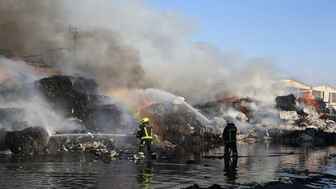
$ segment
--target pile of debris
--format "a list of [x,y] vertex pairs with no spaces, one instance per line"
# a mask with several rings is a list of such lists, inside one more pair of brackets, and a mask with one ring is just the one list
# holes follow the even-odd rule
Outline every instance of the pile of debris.
[[184,151],[189,152],[199,152],[204,151],[210,149],[215,145],[221,143],[220,134],[214,132],[208,127],[199,122],[196,118],[184,112],[183,111],[181,115],[175,112],[173,112],[161,117],[152,114],[148,117],[151,117],[154,123],[154,133],[158,133],[158,143],[162,145],[162,148],[183,148]]
[[[35,154],[46,151],[53,153],[68,151],[87,152],[92,152],[96,154],[103,154],[110,153],[112,149],[111,145],[113,142],[100,138],[96,138],[94,134],[105,133],[115,134],[122,133],[132,133],[136,128],[137,123],[131,114],[117,104],[114,103],[111,98],[99,94],[94,80],[78,77],[57,75],[36,81],[35,86],[40,92],[55,113],[60,113],[66,120],[70,120],[69,125],[75,123],[82,126],[80,130],[57,129],[52,131],[49,143],[40,145],[39,141],[41,136],[29,132],[41,131],[38,127],[34,127],[24,120],[26,112],[22,109],[4,109],[0,111],[0,124],[7,125],[14,130],[7,133],[6,140],[7,147],[14,153]],[[180,147],[188,151],[200,151],[211,148],[215,145],[221,144],[221,131],[210,121],[197,110],[187,103],[183,101],[172,99],[172,101],[154,103],[141,111],[141,116],[149,116],[154,125],[153,130],[157,137],[156,143],[160,150],[175,150],[176,147]],[[82,133],[81,137],[74,137],[70,140],[69,136],[75,133]],[[39,144],[37,149],[33,149],[36,147],[36,142]],[[93,133],[92,137],[86,133]]]
[[[0,125],[8,130],[21,130],[28,127],[32,127],[36,125],[27,125],[26,113],[31,114],[29,107],[27,109],[23,102],[36,100],[37,96],[42,96],[43,100],[37,99],[40,101],[44,101],[50,106],[50,110],[67,120],[78,120],[77,123],[82,125],[84,132],[90,131],[93,132],[115,132],[120,129],[124,130],[125,128],[134,129],[135,121],[129,113],[109,97],[99,94],[97,85],[95,81],[96,80],[80,77],[60,75],[56,75],[35,81],[35,83],[17,84],[2,86],[0,86],[0,100],[3,106],[0,110]],[[64,128],[63,130],[55,130],[55,132],[60,133],[69,130]]]
[[114,149],[114,142],[112,138],[110,137],[99,136],[91,134],[83,134],[75,135],[68,134],[64,135],[55,135],[51,137],[49,142],[48,145],[48,153],[54,154],[60,152],[87,152],[99,154],[100,153],[106,153]]
[[68,152],[73,152],[88,153],[93,154],[98,157],[105,159],[111,159],[119,156],[115,150],[115,144],[114,140],[109,136],[88,134],[74,134],[56,135],[50,136],[48,132],[44,128],[40,127],[31,127],[18,131],[2,132],[3,137],[4,141],[0,144],[6,147],[2,149],[9,149],[13,154],[23,156],[54,154]]
[[50,138],[47,148],[48,154],[67,153],[67,152],[74,153],[87,153],[92,154],[97,157],[105,161],[109,161],[113,159],[118,157],[118,153],[116,152],[115,143],[111,137],[102,135],[84,134],[75,135],[68,134],[70,135],[55,135]]
[[46,151],[49,139],[49,134],[44,128],[40,127],[30,127],[19,131],[15,131],[7,132],[5,135],[5,141],[4,141],[6,146],[11,152],[15,154],[26,155],[31,155],[42,154],[46,153]]
[[81,77],[65,76],[60,75],[42,79],[37,82],[36,85],[46,99],[52,106],[54,110],[62,112],[66,117],[75,118],[82,121],[82,122],[87,129],[91,131],[102,132],[112,132],[120,129],[124,129],[127,127],[134,126],[134,120],[132,120],[131,116],[125,117],[128,113],[124,111],[121,107],[114,103],[112,101],[109,97],[101,95],[98,92],[96,83],[93,79],[89,79]]
[[[157,134],[161,144],[169,144],[168,147],[176,146],[183,149],[188,152],[196,152],[205,151],[214,147],[222,144],[221,134],[221,130],[212,122],[196,109],[184,101],[182,97],[173,96],[171,99],[163,101],[152,99],[154,103],[152,103],[141,110],[140,115],[144,117],[150,117],[153,124],[153,130],[155,134]],[[149,92],[155,93],[157,91],[154,90]]]
[[195,107],[196,108],[200,110],[200,112],[206,116],[210,119],[214,119],[214,118],[223,116],[223,113],[229,110],[229,109],[233,109],[237,111],[238,114],[236,118],[239,120],[249,121],[250,118],[252,118],[252,113],[251,104],[253,103],[257,103],[257,102],[250,98],[227,97],[222,97],[224,98],[219,98],[218,100],[209,102],[202,104],[196,104]]
[[296,98],[293,94],[288,96],[281,96],[277,97],[277,107],[280,112],[280,118],[282,122],[277,129],[273,129],[270,133],[275,141],[287,144],[298,145],[302,144],[325,145],[336,144],[336,122],[328,118],[325,114],[324,108],[322,108],[326,106],[318,102],[320,101],[316,101],[308,100],[311,103],[305,104],[303,100]]
[[[0,88],[0,100],[5,101],[0,109],[0,123],[2,130],[0,138],[0,146],[2,150],[9,149],[15,154],[30,155],[39,154],[43,154],[50,149],[55,150],[48,145],[49,135],[71,133],[95,133],[99,132],[116,133],[123,131],[131,130],[135,128],[135,121],[129,113],[120,106],[113,102],[111,98],[99,94],[95,80],[80,77],[57,75],[38,80],[34,83],[23,84],[26,86],[11,85],[4,88]],[[47,110],[57,117],[56,122],[58,128],[45,129],[50,127],[49,123],[55,120],[43,122],[34,120],[38,119],[49,119],[44,117],[32,119],[35,111],[43,111],[44,106],[40,109],[39,105],[40,101],[36,103],[32,102],[34,112],[22,102],[28,101],[34,101],[37,94],[42,96],[46,104]],[[87,151],[95,151],[95,153],[107,151],[103,145],[96,145],[102,139],[92,138],[86,142],[79,142],[76,147],[81,146]],[[67,148],[61,149],[73,150],[75,146]],[[10,97],[12,92],[15,98]],[[61,142],[68,144],[65,140]],[[44,116],[44,111],[40,113]]]
[[[202,113],[212,120],[229,119],[233,120],[238,125],[240,132],[238,137],[241,142],[255,142],[267,140],[271,140],[275,142],[294,145],[309,143],[315,145],[327,145],[336,143],[336,122],[332,120],[330,115],[325,113],[325,105],[319,101],[306,100],[309,98],[298,98],[293,95],[288,95],[286,96],[278,96],[275,100],[275,106],[265,105],[262,103],[249,98],[240,98],[234,97],[226,98],[222,98],[216,101],[196,106]],[[310,102],[307,104],[304,102]]]
[[[336,143],[336,123],[323,114],[323,106],[311,106],[303,105],[301,100],[292,95],[280,96],[275,99],[276,105],[266,105],[250,98],[240,98],[234,97],[222,98],[217,101],[195,106],[195,108],[186,102],[183,98],[155,89],[149,89],[144,92],[146,101],[150,101],[139,112],[139,116],[150,118],[153,125],[153,132],[157,136],[155,141],[161,149],[169,150],[179,148],[192,153],[206,151],[222,144],[221,133],[229,117],[234,118],[241,132],[238,138],[247,141],[254,141],[272,139],[276,142],[291,144],[301,144],[305,142],[321,145]],[[5,143],[0,141],[0,147],[7,146],[13,153],[34,154],[45,152],[51,153],[66,152],[87,152],[102,156],[114,157],[117,144],[109,137],[97,137],[96,133],[108,133],[113,134],[134,132],[137,124],[132,115],[109,97],[99,94],[95,80],[80,77],[57,75],[36,81],[34,85],[40,92],[55,112],[61,112],[65,119],[75,122],[84,128],[79,131],[57,130],[50,135],[59,134],[49,139],[49,133],[40,125],[34,127],[23,120],[25,112],[18,108],[0,108],[0,124],[16,131],[6,131]],[[70,135],[83,132],[87,134],[81,135]],[[320,107],[317,111],[316,107]]]

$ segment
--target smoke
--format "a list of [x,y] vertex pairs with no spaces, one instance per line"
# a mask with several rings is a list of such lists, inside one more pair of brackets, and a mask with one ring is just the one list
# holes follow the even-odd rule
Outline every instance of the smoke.
[[62,38],[59,32],[63,24],[64,17],[62,11],[63,6],[61,1],[49,1],[33,0],[29,1],[13,0],[0,0],[0,33],[1,49],[9,51],[12,56],[23,56],[27,54],[33,54],[37,51],[47,50],[50,48],[55,48],[62,44],[61,42]]
[[103,89],[114,87],[132,87],[140,84],[144,73],[139,61],[136,49],[129,47],[119,38],[119,34],[105,27],[85,27],[78,31],[77,22],[71,23],[70,20],[77,20],[68,12],[72,12],[68,8],[80,9],[78,2],[70,1],[36,0],[30,1],[10,0],[0,0],[0,53],[10,57],[17,57],[22,58],[28,61],[36,61],[35,58],[41,61],[59,68],[66,74],[77,74],[89,77],[94,77],[99,81],[100,85]]
[[27,127],[44,127],[51,134],[58,130],[73,130],[80,129],[81,126],[67,120],[58,113],[60,112],[55,112],[45,100],[35,87],[34,82],[44,76],[38,73],[24,62],[11,60],[6,58],[0,58],[0,62],[2,74],[7,76],[0,79],[0,113],[1,117],[0,130],[5,130],[7,131],[23,129]]
[[[145,71],[145,78],[153,82],[149,86],[163,89],[178,95],[183,96],[193,104],[200,103],[213,99],[217,96],[225,94],[244,96],[252,95],[259,99],[270,99],[274,96],[269,89],[273,89],[273,82],[278,79],[276,72],[271,65],[271,61],[264,59],[249,59],[239,55],[233,55],[223,52],[217,48],[208,44],[191,42],[194,29],[194,24],[184,18],[176,16],[174,12],[161,12],[148,7],[141,1],[105,1],[101,0],[96,2],[84,1],[72,15],[72,22],[77,22],[80,28],[106,28],[118,35],[117,39],[125,45],[135,50],[138,54],[138,59]],[[96,10],[100,10],[97,14]]]
[[[119,98],[134,110],[137,105],[136,101],[141,96],[150,96],[161,103],[181,100],[171,93],[185,98],[185,104],[197,114],[202,115],[189,105],[201,104],[226,96],[250,97],[260,102],[269,114],[263,113],[258,110],[255,116],[265,125],[278,122],[273,109],[274,98],[283,90],[273,85],[279,77],[270,60],[259,58],[247,58],[242,55],[226,53],[210,44],[192,42],[192,37],[196,29],[196,24],[188,19],[180,16],[173,12],[164,12],[150,8],[143,0],[80,0],[32,0],[28,1],[16,0],[0,0],[0,53],[10,58],[20,58],[28,62],[43,62],[51,65],[65,74],[82,76],[96,79],[103,92]],[[63,126],[64,119],[55,113],[39,96],[31,101],[24,99],[11,106],[23,108],[28,112],[27,119],[34,125],[45,125],[49,128],[59,128]],[[18,71],[25,69],[23,65],[17,66],[19,61],[12,61],[1,59],[1,66],[4,61],[18,81],[33,81],[40,77],[31,71]],[[224,116],[237,117],[237,112],[224,112]],[[146,88],[156,88],[161,90],[141,90]],[[1,103],[2,108],[10,105]],[[126,91],[128,97],[121,93]],[[170,93],[161,92],[162,89]]]
[[[227,54],[216,48],[206,44],[193,43],[191,38],[195,29],[195,25],[187,19],[179,16],[172,12],[159,11],[149,7],[146,3],[140,0],[113,1],[103,0],[92,1],[84,0],[80,2],[72,0],[35,0],[31,1],[7,0],[0,0],[0,41],[1,39],[0,49],[9,50],[14,56],[22,56],[32,54],[43,54],[44,58],[55,64],[66,74],[78,74],[84,76],[96,78],[104,91],[121,88],[142,88],[151,87],[160,88],[184,97],[193,104],[204,102],[225,94],[244,96],[254,96],[260,99],[270,99],[272,88],[272,81],[277,79],[276,75],[271,66],[263,66],[269,61],[261,60],[249,60],[241,56],[235,56]],[[50,52],[46,58],[45,51],[59,48],[67,50],[58,54],[56,59],[50,60]]]

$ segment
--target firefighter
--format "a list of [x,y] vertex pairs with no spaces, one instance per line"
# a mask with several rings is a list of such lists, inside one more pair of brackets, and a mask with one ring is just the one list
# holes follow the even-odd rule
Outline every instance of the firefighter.
[[237,128],[233,122],[228,122],[228,123],[223,132],[223,139],[225,148],[224,152],[224,156],[229,158],[232,156],[236,157],[237,155],[238,157],[237,148],[236,136],[237,134]]
[[153,138],[152,135],[152,129],[150,125],[150,121],[149,118],[146,117],[142,119],[139,124],[139,129],[137,132],[137,138],[140,139],[139,154],[145,155],[144,154],[144,150],[146,150],[147,154],[151,154],[151,146]]

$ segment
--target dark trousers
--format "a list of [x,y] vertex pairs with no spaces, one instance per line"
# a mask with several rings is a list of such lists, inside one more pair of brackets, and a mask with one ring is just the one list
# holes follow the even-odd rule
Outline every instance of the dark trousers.
[[225,143],[224,156],[228,157],[232,156],[236,156],[238,155],[237,148],[237,144],[235,143],[227,143],[226,145]]
[[139,151],[141,152],[150,154],[151,152],[151,144],[152,142],[148,140],[141,140],[140,143],[140,147]]

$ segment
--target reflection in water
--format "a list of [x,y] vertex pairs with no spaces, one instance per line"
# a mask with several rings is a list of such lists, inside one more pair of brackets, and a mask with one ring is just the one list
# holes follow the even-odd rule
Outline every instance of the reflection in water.
[[[31,159],[13,159],[7,155],[0,155],[0,189],[14,188],[17,189],[25,188],[29,189],[40,188],[96,188],[100,189],[121,188],[180,188],[187,187],[196,183],[203,187],[207,187],[215,183],[227,187],[256,182],[261,183],[269,182],[278,179],[281,175],[289,170],[306,170],[314,172],[328,173],[336,175],[336,159],[328,159],[329,154],[336,152],[336,147],[332,147],[316,149],[310,148],[293,148],[281,146],[264,144],[241,144],[238,146],[239,152],[239,157],[228,161],[221,159],[210,159],[186,163],[188,159],[177,162],[157,161],[141,162],[137,163],[127,160],[117,160],[107,164],[92,157],[80,154],[75,155],[71,154],[60,156],[42,157]],[[211,152],[213,156],[223,156],[223,148]],[[198,159],[193,156],[193,160]],[[336,187],[335,183],[331,185]]]
[[151,161],[146,161],[141,165],[139,166],[138,179],[138,183],[142,186],[140,187],[144,189],[148,189],[152,188],[153,170],[153,165]]
[[225,156],[224,161],[224,174],[227,178],[228,183],[235,183],[235,181],[237,178],[237,170],[238,156]]

